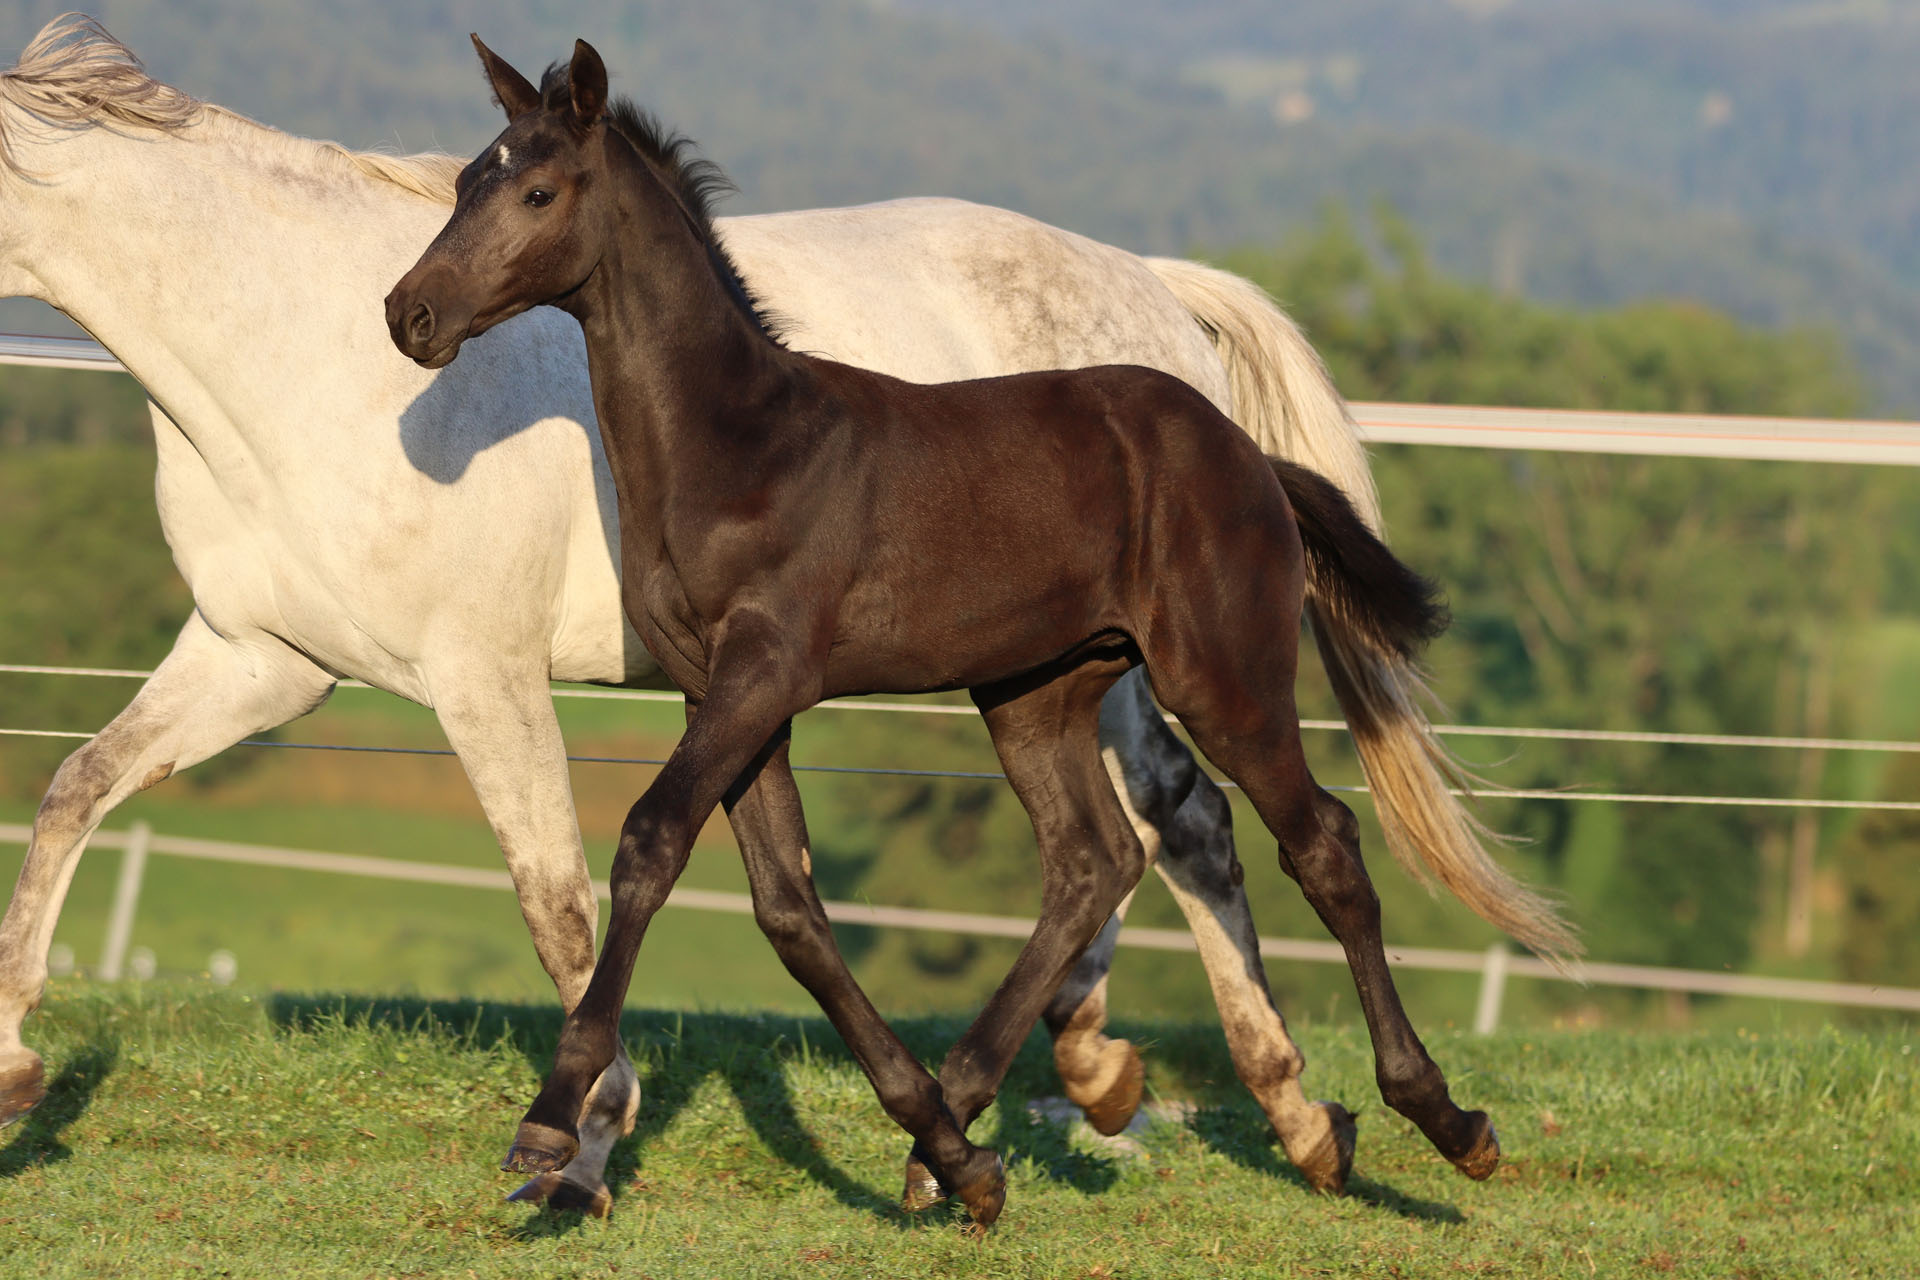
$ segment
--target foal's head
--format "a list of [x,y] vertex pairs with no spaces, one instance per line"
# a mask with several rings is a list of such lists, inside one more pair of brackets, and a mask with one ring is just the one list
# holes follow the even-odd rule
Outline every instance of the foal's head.
[[457,178],[455,213],[424,254],[388,295],[385,315],[398,349],[428,369],[451,363],[464,341],[533,306],[565,298],[584,283],[600,260],[606,221],[607,71],[598,53],[584,41],[577,41],[566,78],[549,73],[545,94],[473,36],[473,40],[509,125]]

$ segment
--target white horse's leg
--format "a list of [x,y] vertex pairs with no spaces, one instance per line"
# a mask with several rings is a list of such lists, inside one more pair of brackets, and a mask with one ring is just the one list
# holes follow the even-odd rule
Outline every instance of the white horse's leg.
[[[1299,1084],[1305,1063],[1271,997],[1232,839],[1230,806],[1221,789],[1201,772],[1188,749],[1168,730],[1137,671],[1117,685],[1102,707],[1102,736],[1109,773],[1150,858],[1188,920],[1209,979],[1237,1074],[1266,1112],[1289,1157],[1316,1189],[1340,1191],[1350,1169],[1356,1134],[1351,1116],[1337,1103],[1307,1101]],[[1098,1013],[1076,1015],[1093,1037],[1104,1017],[1104,969],[1091,1004]]]
[[[597,907],[575,815],[564,745],[545,678],[522,679],[490,671],[451,679],[443,673],[430,674],[436,713],[474,788],[505,856],[539,960],[554,983],[564,1010],[573,1010],[594,971]],[[592,1089],[578,1123],[580,1150],[564,1168],[538,1175],[509,1198],[606,1216],[612,1204],[603,1173],[614,1143],[632,1131],[641,1096],[637,1076],[622,1046]]]
[[88,838],[111,810],[129,796],[215,754],[249,735],[284,723],[319,706],[333,688],[333,677],[276,638],[257,632],[222,638],[196,612],[185,625],[169,655],[129,705],[101,732],[65,759],[37,812],[31,845],[0,929],[0,1125],[17,1119],[41,1099],[44,1070],[40,1057],[21,1042],[21,1024],[41,999],[47,974],[46,960],[58,915]]

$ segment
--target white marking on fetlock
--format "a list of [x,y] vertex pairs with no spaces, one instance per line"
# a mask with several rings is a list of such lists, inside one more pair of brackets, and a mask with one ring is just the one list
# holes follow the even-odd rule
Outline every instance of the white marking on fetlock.
[[0,1069],[17,1065],[20,1060],[29,1056],[38,1056],[25,1046],[20,1033],[25,1014],[21,1012],[9,1017],[0,1018]]
[[[1075,1079],[1062,1079],[1067,1095],[1075,1104],[1084,1108],[1101,1101],[1132,1068],[1136,1055],[1131,1043],[1122,1039],[1107,1039],[1099,1048],[1091,1070]],[[1086,1061],[1086,1055],[1079,1055],[1076,1063],[1077,1067]]]
[[1276,1121],[1275,1130],[1290,1161],[1297,1166],[1314,1156],[1321,1146],[1334,1141],[1334,1127],[1331,1115],[1323,1105],[1310,1103],[1283,1116],[1287,1126],[1283,1130]]
[[[591,1092],[578,1123],[578,1149],[574,1158],[558,1171],[560,1180],[587,1193],[598,1195],[606,1190],[605,1169],[614,1144],[632,1132],[636,1123],[641,1094],[637,1074],[623,1051],[602,1075]],[[608,1091],[620,1089],[618,1106],[610,1108],[606,1104]]]

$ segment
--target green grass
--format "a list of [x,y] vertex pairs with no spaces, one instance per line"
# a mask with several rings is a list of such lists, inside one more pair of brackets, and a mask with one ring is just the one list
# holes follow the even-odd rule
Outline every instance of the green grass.
[[[1365,1037],[1349,1027],[1301,1026],[1312,1093],[1365,1105],[1353,1193],[1340,1201],[1311,1196],[1279,1155],[1256,1108],[1235,1087],[1216,1029],[1182,1023],[1128,1027],[1148,1048],[1150,1090],[1200,1104],[1191,1122],[1153,1126],[1137,1155],[1110,1154],[1088,1136],[1028,1120],[1025,1100],[1058,1090],[1039,1042],[1022,1053],[998,1105],[973,1130],[1009,1157],[1010,1195],[1003,1221],[983,1243],[963,1239],[950,1212],[909,1219],[892,1206],[905,1145],[832,1032],[817,1018],[661,1012],[631,1013],[624,1029],[646,1088],[638,1135],[614,1156],[615,1211],[605,1223],[503,1203],[514,1180],[493,1168],[551,1050],[558,1019],[536,1007],[206,993],[183,985],[116,989],[58,984],[29,1034],[48,1055],[53,1092],[40,1111],[0,1141],[0,1252],[47,1276],[239,1275],[1006,1276],[1910,1276],[1920,1265],[1911,1207],[1920,1165],[1920,1082],[1911,1032],[1657,1035],[1596,1032],[1432,1037],[1459,1099],[1495,1113],[1508,1158],[1489,1184],[1466,1183],[1374,1098]],[[899,1024],[917,1053],[934,1059],[960,1028],[956,1019],[923,1017]]]

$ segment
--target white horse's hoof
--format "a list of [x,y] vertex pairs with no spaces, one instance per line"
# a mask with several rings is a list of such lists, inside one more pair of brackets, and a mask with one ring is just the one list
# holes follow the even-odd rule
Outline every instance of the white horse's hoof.
[[0,1069],[0,1127],[5,1127],[21,1119],[36,1107],[46,1096],[44,1063],[37,1053],[23,1050],[24,1058]]

